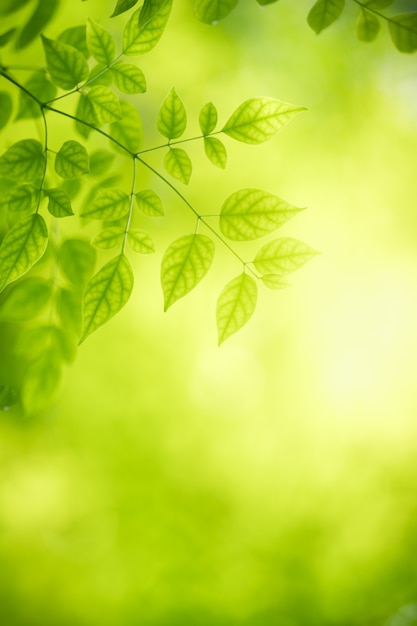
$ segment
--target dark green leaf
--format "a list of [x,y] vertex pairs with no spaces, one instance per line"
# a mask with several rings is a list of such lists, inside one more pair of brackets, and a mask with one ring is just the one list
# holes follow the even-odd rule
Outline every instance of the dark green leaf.
[[60,41],[49,39],[42,35],[42,41],[44,49],[48,71],[54,84],[66,90],[70,90],[87,78],[89,72],[87,63],[83,54],[74,48]]
[[115,8],[111,16],[109,17],[115,17],[127,11],[131,8],[137,4],[138,0],[118,0]]
[[146,90],[146,80],[142,71],[135,65],[122,62],[118,62],[113,65],[112,66],[111,70],[114,82],[119,91],[128,94],[144,93]]
[[116,46],[112,35],[99,24],[94,21],[89,17],[87,20],[87,47],[92,56],[100,63],[106,66],[108,66],[114,59],[116,51]]
[[7,92],[1,91],[0,94],[0,130],[5,127],[10,118],[13,109],[13,105],[12,100],[10,96]]
[[60,218],[73,215],[70,198],[64,190],[60,188],[50,188],[43,190],[45,195],[49,199],[48,206],[48,211],[55,217]]
[[61,270],[66,277],[77,289],[82,290],[84,285],[91,275],[94,269],[96,254],[94,248],[86,241],[79,239],[66,239],[63,243],[59,252],[59,261]]
[[172,176],[185,184],[188,184],[192,173],[192,163],[187,153],[183,149],[177,148],[170,148],[164,159],[164,165],[167,172]]
[[374,40],[377,36],[379,32],[380,28],[380,24],[378,19],[375,15],[364,9],[360,8],[356,25],[356,33],[359,40],[365,42],[370,42]]
[[13,37],[16,32],[17,28],[11,28],[0,35],[0,47],[2,47],[6,46]]
[[125,234],[125,229],[121,227],[111,227],[103,230],[96,234],[91,241],[91,244],[100,249],[111,249],[122,245]]
[[204,145],[205,153],[209,160],[216,166],[222,169],[226,168],[227,160],[227,154],[226,149],[224,145],[218,138],[214,137],[204,137]]
[[17,48],[24,48],[30,43],[42,32],[44,28],[51,20],[58,8],[59,4],[59,0],[38,0],[37,5],[33,13],[20,32],[16,45]]
[[194,12],[196,17],[201,21],[208,24],[213,24],[226,17],[238,4],[238,0],[194,0]]
[[[24,84],[25,88],[41,102],[49,102],[55,98],[57,91],[56,87],[49,81],[43,72],[34,72]],[[35,100],[27,95],[24,91],[20,91],[19,96],[19,110],[16,119],[31,119],[41,117],[42,113],[41,108]]]
[[311,28],[318,34],[324,29],[329,26],[339,18],[343,11],[345,6],[345,0],[317,0],[308,15],[307,20]]
[[120,103],[118,98],[114,92],[106,86],[97,85],[90,88],[87,94],[87,97],[92,104],[96,120],[97,120],[98,124],[104,124],[114,122],[122,119],[122,113]]
[[390,21],[388,23],[391,38],[395,46],[400,52],[407,53],[412,53],[417,51],[417,12],[412,13],[408,13],[397,15],[390,17]]
[[256,307],[257,299],[257,286],[253,278],[245,273],[242,273],[227,284],[219,295],[217,303],[216,315],[218,334],[218,342],[220,346],[225,340],[244,326],[253,314]]
[[187,123],[187,117],[184,105],[173,87],[164,101],[158,114],[157,125],[159,132],[170,140],[180,137],[185,131]]
[[131,229],[128,233],[127,239],[130,246],[135,252],[143,254],[150,254],[155,252],[155,245],[152,239],[149,234],[144,231],[140,229]]
[[126,215],[129,211],[129,196],[123,191],[116,189],[102,189],[92,202],[87,205],[81,212],[81,217],[92,219],[111,221],[117,220]]
[[217,110],[213,103],[209,102],[210,103],[205,104],[201,110],[199,117],[199,123],[201,131],[204,136],[209,135],[214,129],[217,123],[218,116],[217,114]]
[[138,152],[142,144],[143,138],[143,133],[142,122],[138,112],[134,106],[129,102],[121,100],[120,104],[122,116],[122,120],[110,124],[110,133],[114,139],[118,141],[132,153]]
[[32,139],[24,139],[13,144],[0,158],[0,176],[4,176],[15,180],[24,181],[32,181],[42,177],[45,166],[45,158],[43,146],[39,141]]
[[65,30],[59,35],[57,39],[61,42],[73,47],[83,54],[86,59],[89,59],[90,54],[88,50],[87,43],[86,26],[82,25],[82,26],[71,27]]
[[4,206],[8,210],[13,212],[16,211],[30,211],[35,205],[39,195],[39,191],[29,184],[23,184],[13,188],[0,199],[0,206]]
[[43,279],[38,277],[30,277],[17,282],[9,292],[6,298],[0,305],[0,320],[23,321],[31,319],[40,313],[47,306],[52,294],[51,285]]
[[108,151],[104,150],[97,150],[91,154],[90,159],[90,175],[95,176],[99,176],[105,173],[113,163],[115,156],[114,154]]
[[140,23],[139,17],[141,12],[141,8],[134,12],[124,28],[122,48],[125,55],[131,56],[145,54],[155,47],[164,32],[170,13],[172,5],[172,0],[167,0],[161,5],[160,10],[144,23]]
[[55,170],[58,175],[65,179],[72,179],[80,177],[88,173],[89,171],[89,158],[86,149],[78,141],[70,140],[64,143],[56,155],[55,162]]
[[143,213],[148,216],[155,217],[160,217],[164,216],[164,211],[160,197],[154,191],[147,189],[149,190],[143,190],[137,193],[136,194],[136,200],[139,210]]
[[261,274],[277,273],[284,275],[295,271],[319,253],[306,244],[296,239],[287,237],[283,237],[271,241],[264,245],[257,254],[254,260],[254,264],[256,268]]

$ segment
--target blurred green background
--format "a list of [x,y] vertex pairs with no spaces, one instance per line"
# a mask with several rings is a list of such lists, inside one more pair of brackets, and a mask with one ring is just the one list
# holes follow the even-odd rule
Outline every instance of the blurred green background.
[[[146,125],[148,146],[160,141],[154,129],[158,106],[173,85],[188,109],[190,135],[198,131],[198,111],[210,99],[218,106],[221,124],[245,98],[266,95],[309,108],[268,144],[253,147],[228,141],[229,164],[225,173],[206,163],[201,145],[190,147],[195,171],[186,195],[203,212],[217,211],[224,198],[238,187],[261,187],[307,209],[279,232],[305,241],[324,253],[297,273],[289,290],[262,293],[254,319],[220,348],[216,348],[215,299],[223,286],[240,268],[221,251],[210,274],[196,290],[164,314],[158,267],[165,245],[194,227],[194,220],[174,196],[162,190],[168,218],[155,226],[158,254],[136,260],[136,287],[131,301],[119,315],[85,342],[66,378],[62,396],[49,412],[28,420],[6,411],[0,417],[0,625],[11,626],[409,626],[417,624],[417,453],[416,214],[417,88],[416,57],[397,53],[384,27],[376,44],[359,44],[354,35],[357,6],[348,2],[345,18],[318,37],[307,27],[306,16],[312,2],[283,0],[264,9],[246,0],[223,23],[211,28],[195,21],[189,0],[177,0],[165,35],[155,50],[137,61],[148,79],[148,93],[136,100]],[[88,14],[119,37],[127,16],[107,20],[115,1],[91,0],[82,3],[65,1],[46,34],[52,38],[67,26],[81,24]],[[32,59],[38,44],[15,58]],[[22,123],[17,132],[32,133],[30,124]]]

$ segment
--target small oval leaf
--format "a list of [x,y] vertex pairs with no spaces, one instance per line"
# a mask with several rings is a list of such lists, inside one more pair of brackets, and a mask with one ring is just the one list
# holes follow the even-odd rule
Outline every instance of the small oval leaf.
[[55,217],[60,218],[73,215],[70,198],[64,190],[60,188],[50,188],[43,190],[45,195],[49,199],[48,206],[48,211]]
[[162,217],[165,215],[163,207],[162,202],[158,194],[152,190],[148,189],[136,193],[136,199],[137,205],[140,211],[146,215],[152,217]]
[[187,123],[187,117],[184,105],[182,101],[177,94],[173,87],[164,101],[158,114],[157,125],[158,131],[164,136],[170,140],[180,137],[185,131]]
[[202,134],[205,136],[209,135],[214,129],[217,123],[218,116],[217,114],[217,110],[213,103],[209,102],[202,107],[199,117],[199,123]]
[[257,301],[257,286],[255,280],[246,273],[242,273],[227,284],[219,295],[217,303],[216,315],[218,334],[218,342],[220,346],[225,340],[244,326],[253,314],[255,310]]
[[164,159],[164,166],[167,172],[172,176],[185,184],[188,184],[192,173],[192,163],[187,153],[183,149],[177,148],[170,148]]
[[208,159],[216,166],[222,169],[225,169],[227,162],[227,154],[226,149],[224,145],[218,138],[214,137],[204,137],[204,145],[205,153]]
[[288,237],[284,237],[270,241],[261,248],[254,259],[255,268],[262,274],[277,273],[284,275],[293,272],[320,253],[304,243],[296,239]]
[[81,213],[81,217],[100,220],[113,221],[117,220],[126,215],[129,211],[129,196],[122,190],[109,188],[111,189],[102,189],[95,197],[92,203],[90,203],[85,207]]
[[317,0],[317,1],[309,12],[307,19],[308,23],[313,30],[318,34],[338,19],[342,13],[345,7],[345,0]]
[[87,78],[88,74],[88,66],[84,55],[73,47],[61,42],[61,41],[49,39],[42,35],[41,36],[45,54],[47,67],[53,83],[57,86],[67,90],[73,89],[78,84]]
[[32,181],[42,177],[45,167],[45,156],[43,146],[39,141],[32,139],[24,139],[13,144],[0,158],[0,175],[9,178],[22,182],[27,181]]
[[106,66],[112,62],[115,56],[116,48],[115,42],[111,34],[99,24],[90,18],[87,18],[87,28],[86,32],[87,40],[87,46],[89,51],[96,61]]
[[128,233],[127,239],[129,244],[133,251],[142,254],[151,254],[155,252],[155,245],[152,239],[149,234],[144,231],[140,229],[131,229]]
[[[164,32],[171,10],[173,0],[157,0],[156,6],[157,8],[152,14],[151,18],[147,20],[140,20],[142,8],[134,12],[124,28],[122,46],[124,54],[128,56],[145,54],[155,47]],[[149,1],[143,6],[149,5]]]
[[58,175],[65,179],[72,179],[80,177],[88,173],[89,171],[89,158],[86,149],[78,142],[74,140],[68,140],[62,145],[55,158],[55,170]]
[[111,227],[103,230],[96,234],[91,241],[91,244],[98,248],[103,249],[111,249],[116,247],[122,244],[125,233],[124,229],[120,227]]
[[91,103],[94,111],[95,118],[100,125],[117,121],[123,118],[122,112],[119,99],[113,91],[104,85],[96,85],[91,87],[86,95],[88,99]]
[[194,15],[201,21],[208,24],[213,24],[226,17],[238,4],[238,0],[194,0]]
[[135,65],[122,62],[119,62],[112,65],[111,70],[114,82],[118,90],[127,94],[134,94],[146,92],[147,85],[146,84],[146,80],[142,70]]

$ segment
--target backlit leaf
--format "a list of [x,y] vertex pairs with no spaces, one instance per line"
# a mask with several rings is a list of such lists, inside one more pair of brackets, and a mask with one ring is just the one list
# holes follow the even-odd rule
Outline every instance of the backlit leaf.
[[1,91],[0,94],[0,130],[6,125],[10,118],[13,108],[12,100],[10,96],[7,92]]
[[52,294],[51,285],[44,279],[37,277],[29,277],[17,282],[7,295],[6,299],[0,304],[0,320],[22,321],[31,319],[43,311],[50,299]]
[[62,368],[61,361],[58,354],[53,350],[49,350],[42,353],[30,364],[25,373],[21,391],[21,400],[25,413],[37,413],[45,409],[54,399],[59,389],[62,377]]
[[308,245],[296,239],[287,237],[283,237],[271,241],[264,245],[257,254],[254,260],[255,267],[261,274],[278,273],[284,275],[295,271],[319,253]]
[[142,144],[143,138],[143,131],[142,122],[138,112],[134,106],[129,102],[121,100],[120,104],[122,116],[122,120],[110,124],[110,128],[109,133],[132,153],[138,152]]
[[408,13],[397,15],[390,17],[390,21],[388,23],[390,35],[395,46],[400,52],[407,53],[412,53],[417,51],[417,12]]
[[214,255],[214,245],[211,239],[204,235],[196,234],[181,237],[169,245],[163,257],[161,267],[161,281],[164,297],[164,309],[165,311],[175,302],[190,292],[202,279],[206,274],[211,265]]
[[160,197],[153,190],[147,189],[136,193],[136,200],[139,210],[143,213],[148,216],[155,217],[160,217],[164,216],[164,211]]
[[59,35],[57,39],[61,42],[73,47],[83,54],[86,59],[89,59],[90,55],[87,45],[86,25],[83,25],[67,28]]
[[65,276],[77,289],[82,290],[84,285],[91,275],[94,269],[96,254],[95,250],[87,241],[80,239],[66,239],[63,243],[60,249],[58,258],[61,270]]
[[141,8],[134,12],[124,28],[122,48],[125,55],[140,55],[149,52],[159,41],[165,29],[170,13],[172,5],[172,0],[165,0],[161,5],[160,10],[149,20],[142,24],[139,19]]
[[182,101],[176,93],[175,89],[173,87],[164,101],[158,114],[157,125],[158,131],[164,136],[171,140],[175,138],[179,138],[185,131],[187,123],[187,115]]
[[83,54],[74,48],[60,41],[49,39],[42,35],[42,41],[44,49],[48,71],[54,84],[66,90],[70,90],[88,77],[88,66],[85,58]]
[[113,221],[125,216],[129,211],[129,197],[124,191],[117,189],[102,189],[95,197],[93,201],[83,208],[81,213],[81,217],[100,220]]
[[0,206],[4,206],[8,210],[13,212],[16,211],[30,211],[35,205],[39,195],[39,191],[29,184],[23,184],[13,188],[0,198]]
[[115,156],[113,153],[106,150],[95,150],[90,156],[90,175],[95,176],[100,176],[106,172],[112,164],[114,160]]
[[[93,125],[98,125],[98,121],[95,114],[95,110],[93,104],[86,95],[80,93],[80,97],[78,102],[76,111],[75,116],[77,119],[75,122],[75,126],[80,135],[86,139],[88,138],[92,130],[91,126],[88,126],[88,124]],[[87,123],[85,124],[78,120],[82,120]]]
[[226,149],[224,145],[218,138],[214,137],[204,137],[204,145],[205,153],[209,160],[216,166],[222,169],[226,168],[227,160],[227,154]]
[[265,286],[273,290],[279,290],[287,287],[292,284],[286,279],[286,277],[279,274],[269,273],[271,274],[264,274],[261,278]]
[[72,179],[80,177],[88,173],[89,171],[89,158],[86,149],[78,142],[74,140],[68,140],[62,145],[55,158],[55,170],[58,175],[65,179]]
[[26,181],[32,181],[43,176],[45,165],[45,158],[43,146],[39,141],[32,139],[24,139],[13,144],[0,158],[0,176],[4,176],[21,182]]
[[213,24],[226,17],[238,4],[238,0],[194,0],[194,15],[201,21],[208,24]]
[[115,17],[127,11],[131,8],[137,4],[138,0],[118,0],[115,8],[111,16],[109,17]]
[[97,85],[90,88],[87,94],[87,97],[93,105],[95,116],[98,124],[104,124],[113,122],[122,119],[122,114],[119,100],[115,93],[112,90],[105,86]]
[[111,86],[113,82],[111,68],[99,63],[94,66],[90,72],[87,80],[85,84],[90,87],[91,86],[103,85],[107,87]]
[[111,227],[103,230],[96,234],[91,241],[91,244],[100,249],[111,249],[116,247],[121,246],[125,233],[124,228],[118,227]]
[[[24,84],[24,87],[37,98],[42,102],[49,102],[55,98],[57,91],[56,87],[47,78],[43,71],[34,72]],[[24,91],[20,91],[19,96],[19,109],[16,119],[28,119],[41,117],[42,113],[39,104],[32,98],[27,95]]]
[[49,23],[59,7],[59,0],[38,0],[37,4],[33,13],[23,26],[16,43],[16,48],[24,48],[36,38],[43,30],[45,26]]
[[209,102],[204,105],[201,110],[199,117],[199,123],[202,134],[206,136],[210,134],[214,129],[217,123],[218,116],[217,114],[217,110],[213,103]]
[[144,0],[143,5],[141,8],[139,16],[139,24],[142,26],[146,25],[149,21],[159,14],[164,8],[167,5],[171,4],[171,0]]
[[317,0],[308,15],[307,20],[311,28],[318,34],[324,29],[331,25],[335,21],[339,18],[343,11],[345,6],[345,0]]
[[380,24],[378,18],[373,14],[361,8],[360,8],[356,25],[356,33],[359,40],[365,42],[370,42],[374,40],[377,36],[379,32],[380,28]]
[[146,80],[142,71],[135,65],[122,62],[118,62],[113,65],[112,66],[111,70],[114,82],[119,91],[128,94],[144,93],[146,90]]
[[242,273],[227,284],[219,295],[217,302],[216,315],[218,334],[218,342],[220,346],[225,340],[244,326],[253,314],[256,307],[257,299],[257,286],[255,280],[246,273]]
[[99,24],[90,18],[87,18],[87,28],[86,32],[87,38],[87,46],[90,53],[98,62],[103,64],[106,66],[110,64],[114,59],[116,51],[116,46],[112,35]]
[[70,198],[64,190],[60,188],[51,188],[47,189],[42,190],[48,199],[48,211],[55,217],[60,218],[73,215]]
[[188,184],[192,173],[192,163],[187,153],[183,149],[177,148],[170,148],[164,159],[164,165],[167,172],[172,176],[185,184]]
[[155,252],[155,245],[152,239],[149,234],[144,231],[140,229],[131,229],[128,233],[127,239],[130,246],[135,252],[143,254],[150,254]]

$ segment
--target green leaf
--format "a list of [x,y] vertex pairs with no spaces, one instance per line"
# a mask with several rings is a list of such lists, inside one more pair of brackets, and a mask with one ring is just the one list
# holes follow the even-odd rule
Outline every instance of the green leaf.
[[57,40],[49,39],[42,35],[41,36],[45,54],[47,67],[53,83],[57,86],[67,90],[74,88],[81,82],[87,78],[89,72],[87,63],[83,54],[74,48]]
[[152,239],[149,234],[142,230],[138,229],[131,229],[128,233],[127,239],[129,244],[133,251],[142,254],[150,254],[155,252],[155,245]]
[[407,53],[414,53],[417,49],[417,12],[412,13],[408,13],[397,15],[390,17],[390,21],[388,23],[390,35],[395,46],[400,52]]
[[0,410],[5,411],[9,410],[12,406],[18,402],[18,396],[17,392],[13,387],[6,385],[0,385]]
[[109,151],[103,150],[95,150],[90,156],[90,175],[95,176],[100,176],[106,172],[110,167],[114,161],[115,155]]
[[42,353],[30,364],[25,373],[22,386],[21,395],[22,404],[25,412],[31,414],[38,413],[48,407],[56,396],[60,386],[62,377],[62,368],[59,356],[53,349]]
[[25,218],[12,226],[6,234],[2,242],[0,249],[0,292],[10,283],[24,275],[43,255],[46,249],[48,238],[48,232],[44,219],[38,214],[34,214]]
[[283,237],[271,241],[264,245],[257,254],[254,260],[255,269],[262,274],[277,273],[284,275],[295,271],[319,253],[308,245],[296,239],[287,237]]
[[365,42],[370,42],[374,40],[377,36],[379,32],[380,28],[380,24],[378,19],[375,15],[364,9],[360,8],[356,25],[356,33],[359,40]]
[[71,27],[65,30],[59,35],[57,39],[61,42],[66,44],[78,50],[88,61],[90,54],[87,45],[86,25],[80,25],[82,26]]
[[93,106],[95,117],[99,125],[114,122],[122,119],[122,113],[119,100],[115,93],[107,87],[101,85],[97,85],[90,88],[87,94],[87,98],[89,99]]
[[201,21],[208,24],[213,24],[226,17],[238,4],[238,0],[194,0],[194,15]]
[[42,353],[47,353],[51,356],[56,357],[59,361],[63,360],[69,362],[73,361],[76,351],[76,341],[72,331],[68,333],[66,328],[65,331],[52,324],[49,324],[30,328],[20,336],[17,347],[17,352],[24,357],[29,354],[33,360],[37,359]]
[[21,182],[26,181],[32,181],[43,176],[45,165],[45,156],[43,146],[39,141],[32,139],[24,139],[13,144],[0,158],[0,176],[4,176]]
[[257,299],[257,286],[253,278],[245,273],[242,273],[227,284],[219,295],[217,302],[216,315],[218,334],[218,344],[221,345],[225,340],[244,326],[253,314],[256,307]]
[[50,300],[52,294],[51,285],[43,279],[38,277],[30,277],[17,282],[7,295],[6,299],[0,304],[0,320],[23,321],[31,319],[43,311]]
[[[86,139],[88,138],[92,130],[91,126],[86,125],[89,124],[95,126],[93,125],[98,125],[98,121],[97,121],[94,108],[92,102],[85,95],[81,94],[80,95],[75,115],[76,119],[75,124],[76,129],[80,135]],[[85,124],[78,120],[82,120],[87,123]]]
[[145,54],[155,47],[164,32],[170,13],[172,5],[172,0],[161,2],[160,10],[144,23],[140,23],[139,17],[141,12],[141,8],[134,12],[124,28],[122,45],[123,53],[128,56]]
[[120,227],[111,227],[103,230],[96,234],[91,241],[91,244],[100,249],[111,249],[122,245],[125,234],[125,229]]
[[164,159],[164,165],[167,172],[175,178],[188,185],[192,172],[192,163],[187,153],[183,149],[177,148],[170,148]]
[[202,134],[205,136],[209,135],[214,129],[217,123],[218,117],[216,108],[212,102],[207,102],[202,108],[199,117],[199,123]]
[[171,4],[171,0],[144,0],[143,5],[141,8],[139,16],[139,24],[142,26],[146,25],[146,24],[160,13],[164,9],[166,5]]
[[119,91],[128,94],[144,93],[147,89],[145,76],[142,71],[135,65],[122,62],[117,62],[112,66],[111,70],[114,82]]
[[13,188],[0,199],[0,206],[4,206],[8,210],[13,212],[18,211],[30,211],[35,206],[40,192],[31,185],[27,184],[23,184]]
[[42,190],[49,201],[48,204],[48,210],[54,217],[59,218],[70,216],[74,214],[72,210],[70,197],[68,195],[63,189],[59,188],[50,188]]
[[162,217],[165,215],[161,199],[154,191],[147,189],[136,193],[136,199],[137,205],[140,211],[146,215],[152,217]]
[[119,312],[129,299],[132,291],[134,282],[133,273],[131,266],[125,255],[121,254],[107,263],[93,276],[86,288],[83,305],[83,329],[80,340],[81,344],[87,337],[99,327],[111,319],[115,314]]
[[5,127],[10,118],[13,109],[13,105],[12,100],[10,96],[7,92],[1,91],[0,94],[0,130]]
[[226,149],[223,143],[218,139],[214,137],[204,137],[204,145],[205,153],[209,160],[216,166],[222,169],[225,169],[227,162],[227,154]]
[[247,100],[239,106],[226,123],[222,130],[227,135],[239,141],[250,144],[259,144],[269,139],[284,126],[299,112],[306,109],[305,107],[297,106],[270,98],[253,98]]
[[88,49],[92,56],[99,62],[107,66],[114,60],[116,51],[116,44],[111,34],[99,24],[90,18],[87,18],[87,28],[86,32]]
[[81,295],[79,292],[64,288],[58,290],[56,298],[56,303],[57,313],[61,322],[64,327],[78,336],[81,331],[82,322],[81,311]]
[[215,249],[212,240],[204,235],[194,234],[181,237],[169,245],[163,257],[161,267],[161,281],[164,297],[164,310],[166,311],[171,305],[194,289],[206,274],[212,263]]
[[6,46],[13,37],[16,32],[17,28],[12,28],[0,34],[0,47],[2,47]]
[[329,26],[339,18],[343,11],[345,6],[345,0],[317,0],[317,1],[309,12],[307,19],[308,23],[313,30],[318,34],[324,29]]
[[94,248],[86,241],[79,239],[66,239],[63,243],[60,249],[58,258],[61,271],[74,287],[81,290],[93,272],[96,258],[96,254]]
[[129,102],[121,100],[120,104],[122,116],[122,120],[110,124],[110,128],[109,132],[113,138],[120,142],[124,146],[133,154],[138,152],[143,142],[143,131],[142,122],[138,112],[134,106]]
[[241,189],[230,195],[223,204],[220,214],[220,229],[225,236],[233,240],[250,240],[258,238],[272,232],[304,209],[293,206],[280,198],[265,191],[254,189]]
[[48,23],[49,23],[59,7],[59,0],[38,0],[37,4],[33,13],[23,27],[16,43],[16,48],[20,49],[25,47],[31,43],[43,30]]
[[268,5],[274,3],[279,0],[257,0],[258,4],[262,6]]
[[369,0],[363,4],[367,7],[375,9],[381,9],[386,8],[390,6],[394,3],[395,0]]
[[112,221],[117,220],[125,216],[129,211],[129,197],[124,191],[116,189],[102,189],[95,197],[92,203],[90,203],[81,211],[81,217],[100,220]]
[[91,86],[103,85],[107,87],[111,86],[113,82],[112,72],[110,68],[102,64],[96,64],[92,69],[87,80],[86,85]]
[[55,158],[55,172],[61,177],[65,179],[72,179],[80,177],[88,173],[89,171],[89,158],[86,149],[78,142],[74,140],[68,140],[62,145]]
[[0,7],[0,15],[7,15],[19,10],[29,2],[29,0],[2,0]]
[[[57,90],[55,86],[48,80],[43,72],[34,72],[24,84],[24,87],[40,101],[43,102],[48,102],[52,100],[56,97]],[[31,119],[38,118],[42,116],[41,108],[35,100],[27,95],[24,91],[20,91],[19,96],[19,110],[16,119]]]
[[131,8],[137,4],[138,0],[118,0],[115,8],[111,16],[109,17],[115,17],[127,11]]
[[286,277],[279,274],[269,273],[271,274],[264,274],[261,278],[265,286],[273,290],[279,290],[287,287],[292,284],[286,279]]
[[175,89],[173,87],[164,101],[158,114],[157,125],[158,131],[164,136],[171,140],[175,138],[179,138],[185,131],[187,123],[187,115],[182,101],[176,93]]

